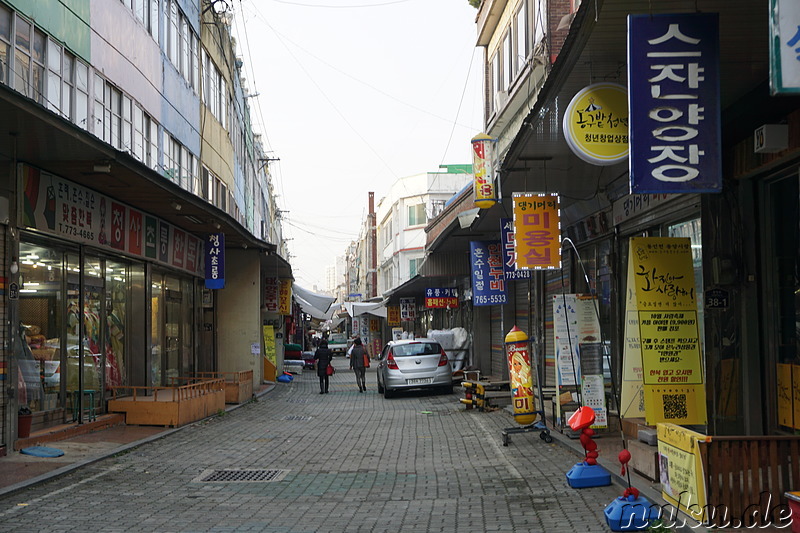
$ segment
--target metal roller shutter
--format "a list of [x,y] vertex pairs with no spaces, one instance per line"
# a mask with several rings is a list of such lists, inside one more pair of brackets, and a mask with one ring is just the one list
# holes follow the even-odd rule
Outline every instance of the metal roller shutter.
[[491,369],[491,374],[498,378],[503,378],[507,373],[507,365],[505,357],[504,342],[505,335],[503,331],[502,306],[497,305],[491,306],[490,313],[490,331]]

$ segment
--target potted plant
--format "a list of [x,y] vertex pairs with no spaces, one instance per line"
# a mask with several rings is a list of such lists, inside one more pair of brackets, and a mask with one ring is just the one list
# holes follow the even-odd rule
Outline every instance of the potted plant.
[[26,438],[30,436],[32,420],[32,411],[27,405],[19,406],[18,415],[18,426],[17,428],[18,438]]

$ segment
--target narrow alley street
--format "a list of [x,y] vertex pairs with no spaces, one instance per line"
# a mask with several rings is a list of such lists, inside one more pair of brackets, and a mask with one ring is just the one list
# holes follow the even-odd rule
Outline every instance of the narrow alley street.
[[[0,530],[20,532],[128,531],[401,532],[534,532],[607,531],[602,509],[621,492],[618,486],[573,490],[566,484],[565,473],[579,458],[560,444],[547,444],[535,433],[515,436],[508,447],[502,447],[500,431],[514,424],[509,413],[468,411],[458,401],[458,395],[410,392],[388,401],[376,392],[374,366],[367,374],[369,389],[361,395],[344,359],[336,358],[330,394],[320,396],[316,374],[308,369],[288,384],[279,384],[262,398],[225,414],[196,423],[124,453],[96,462],[65,476],[4,496],[0,501]],[[260,470],[251,480],[238,482],[236,470]],[[206,481],[214,471],[222,471],[219,481]]]

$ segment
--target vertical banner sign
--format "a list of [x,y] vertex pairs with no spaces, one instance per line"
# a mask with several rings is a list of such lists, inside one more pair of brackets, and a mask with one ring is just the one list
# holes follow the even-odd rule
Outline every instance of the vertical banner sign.
[[516,253],[515,251],[513,218],[501,218],[501,241],[503,245],[503,254],[504,259],[503,268],[506,280],[528,279],[532,276],[530,270],[517,270],[516,265]]
[[645,400],[646,423],[653,425],[659,422],[667,422],[683,425],[707,423],[706,403],[697,313],[697,306],[690,238],[669,238],[644,237],[631,239],[629,253],[633,261],[634,279],[627,281],[636,291]]
[[700,445],[706,441],[706,436],[675,424],[659,423],[657,427],[659,470],[659,479],[664,500],[677,507],[699,523],[705,522],[709,518],[706,503],[705,486]]
[[206,244],[205,267],[205,287],[209,289],[223,289],[225,286],[225,263],[224,259],[225,253],[225,241],[223,232],[215,234],[209,234]]
[[495,189],[494,160],[494,139],[485,134],[479,134],[472,139],[474,187],[474,206],[481,208],[488,208],[494,205],[497,199]]
[[473,298],[473,305],[478,306],[498,305],[507,303],[507,294],[503,266],[502,245],[500,241],[470,241],[470,256]]
[[628,69],[630,124],[630,189],[632,193],[685,193],[720,192],[722,188],[719,77],[719,21],[717,13],[693,13],[689,14],[648,14],[628,16]]
[[279,282],[279,313],[282,315],[291,315],[292,285],[292,279],[281,279]]
[[401,319],[400,316],[400,305],[388,305],[387,308],[387,322],[389,326],[400,326]]
[[624,331],[623,362],[622,379],[620,397],[620,418],[645,418],[645,406],[642,363],[639,329],[638,308],[635,288],[633,284],[634,275],[633,258],[629,253],[627,276],[628,282],[627,286]]
[[628,115],[627,92],[626,87],[613,83],[597,83],[580,90],[572,99],[565,110],[562,124],[565,138],[569,147],[578,157],[591,164],[605,166],[625,161],[629,153],[628,132]]
[[797,50],[800,46],[800,4],[795,0],[771,0],[771,9],[769,9],[770,49],[770,85],[772,95],[800,93],[800,63],[797,59],[798,55]]
[[279,307],[279,299],[278,295],[279,289],[279,282],[278,278],[270,277],[266,277],[264,283],[264,303],[266,311],[272,313],[278,313]]
[[[576,294],[552,295],[553,315],[553,330],[556,361],[556,382],[558,389],[558,400],[556,404],[556,418],[560,424],[562,419],[566,420],[574,409],[578,407],[578,388],[583,382],[579,349],[581,344],[596,343],[600,338],[600,329],[595,310],[595,300]],[[597,423],[604,423],[596,418]],[[566,410],[566,416],[562,415]]]
[[561,267],[561,246],[560,203],[558,195],[529,193],[513,193],[513,216],[514,242],[516,253],[516,268],[522,270],[555,269]]
[[263,379],[267,381],[274,381],[276,378],[277,362],[277,358],[274,327],[271,325],[265,325],[262,327],[263,331],[264,352],[263,375]]
[[457,288],[452,288],[447,287],[443,288],[427,288],[425,294],[425,308],[435,308],[450,309],[458,307],[458,292]]
[[401,321],[415,321],[415,298],[411,297],[412,298],[400,298],[400,317]]

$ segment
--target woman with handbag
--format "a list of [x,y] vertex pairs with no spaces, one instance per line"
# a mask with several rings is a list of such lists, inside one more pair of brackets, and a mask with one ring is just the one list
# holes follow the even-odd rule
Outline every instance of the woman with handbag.
[[365,370],[369,363],[368,355],[362,343],[361,339],[358,336],[354,341],[352,352],[350,358],[350,368],[355,372],[356,380],[360,393],[366,391],[365,374]]
[[328,348],[328,344],[327,340],[322,340],[314,355],[314,358],[317,362],[317,373],[320,383],[320,394],[328,393],[329,385],[329,377],[332,373],[333,367],[331,363],[333,355],[332,351]]

